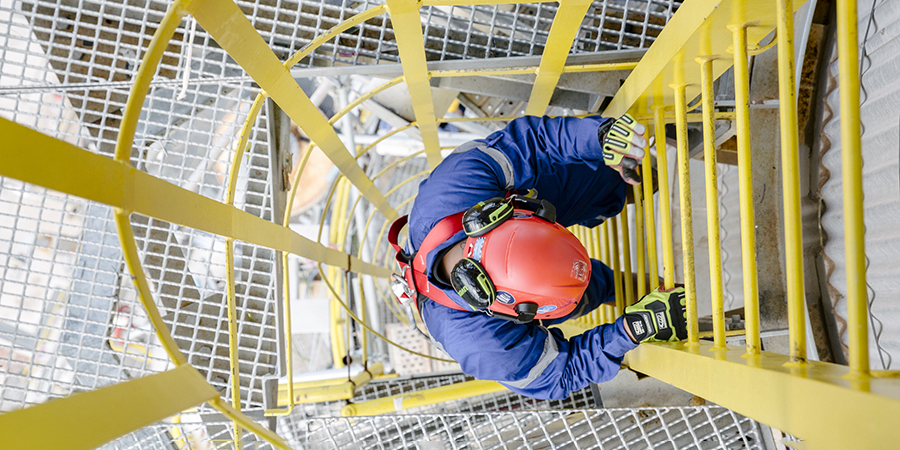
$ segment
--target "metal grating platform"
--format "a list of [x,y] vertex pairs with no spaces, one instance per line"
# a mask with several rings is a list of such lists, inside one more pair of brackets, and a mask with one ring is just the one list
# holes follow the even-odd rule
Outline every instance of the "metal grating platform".
[[496,449],[545,448],[549,449],[580,448],[626,449],[633,448],[676,449],[765,449],[758,425],[753,421],[718,406],[690,407],[512,412],[461,414],[427,414],[348,418],[313,418],[299,423],[291,437],[291,444],[309,449],[370,448]]

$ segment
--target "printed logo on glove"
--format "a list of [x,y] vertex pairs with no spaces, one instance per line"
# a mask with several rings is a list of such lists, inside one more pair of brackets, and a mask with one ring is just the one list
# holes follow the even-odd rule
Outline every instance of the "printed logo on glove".
[[635,185],[641,183],[642,179],[636,169],[644,156],[644,149],[647,145],[647,141],[644,135],[646,128],[635,120],[631,115],[625,114],[618,119],[610,126],[608,121],[598,129],[598,136],[602,144],[604,159],[606,165],[618,171],[620,175],[627,183]]
[[658,288],[645,296],[637,303],[625,308],[624,321],[636,342],[640,343],[649,341],[658,342],[673,342],[687,338],[685,302],[685,289],[681,286],[677,286],[669,290]]

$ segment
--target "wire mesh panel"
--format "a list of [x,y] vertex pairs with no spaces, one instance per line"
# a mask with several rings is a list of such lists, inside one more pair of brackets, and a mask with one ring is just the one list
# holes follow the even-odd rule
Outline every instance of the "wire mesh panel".
[[156,346],[142,307],[137,301],[124,267],[110,208],[7,178],[0,178],[0,332],[0,384],[3,388],[0,400],[0,410],[7,411],[43,402],[51,398],[66,396],[79,391],[94,389],[121,381],[166,369],[169,363],[164,353]]
[[644,449],[648,448],[661,449],[764,449],[758,425],[754,421],[717,406],[690,407],[512,412],[457,414],[426,414],[344,418],[311,418],[300,422],[293,430],[293,444],[311,449],[365,448],[506,449],[533,448],[564,449]]
[[[163,421],[126,435],[101,447],[104,450],[208,450],[228,448],[235,448],[233,423],[213,414],[192,413],[188,412],[167,419]],[[269,442],[259,440],[253,433],[242,433],[241,449],[250,450],[270,450],[275,449]]]
[[[423,7],[421,11],[422,19],[427,25],[424,32],[426,56],[430,60],[444,60],[542,55],[552,22],[558,7],[555,3],[532,3],[534,4],[459,6],[439,6]],[[649,47],[681,2],[672,0],[629,1],[608,0],[593,2],[586,15],[571,53],[581,53]]]

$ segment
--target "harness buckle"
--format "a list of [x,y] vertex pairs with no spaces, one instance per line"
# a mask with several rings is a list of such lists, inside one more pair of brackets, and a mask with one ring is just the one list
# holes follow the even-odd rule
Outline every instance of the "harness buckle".
[[399,275],[395,273],[391,273],[391,287],[394,294],[397,298],[400,304],[406,306],[417,296],[417,292],[414,287],[407,280],[407,275],[409,271],[409,266],[405,266],[403,269],[403,274]]

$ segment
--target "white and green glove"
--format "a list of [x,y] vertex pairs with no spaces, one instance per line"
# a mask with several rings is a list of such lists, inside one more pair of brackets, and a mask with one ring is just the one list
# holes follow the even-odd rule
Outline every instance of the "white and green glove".
[[636,342],[640,343],[649,341],[658,342],[674,342],[687,338],[685,302],[685,289],[681,286],[677,286],[669,290],[658,288],[645,296],[636,304],[626,307],[624,311],[624,322]]
[[631,116],[626,113],[610,125],[608,121],[598,129],[598,136],[602,145],[605,164],[619,172],[624,181],[633,185],[640,184],[642,179],[636,170],[644,156],[644,149],[648,144],[645,136],[646,128]]

